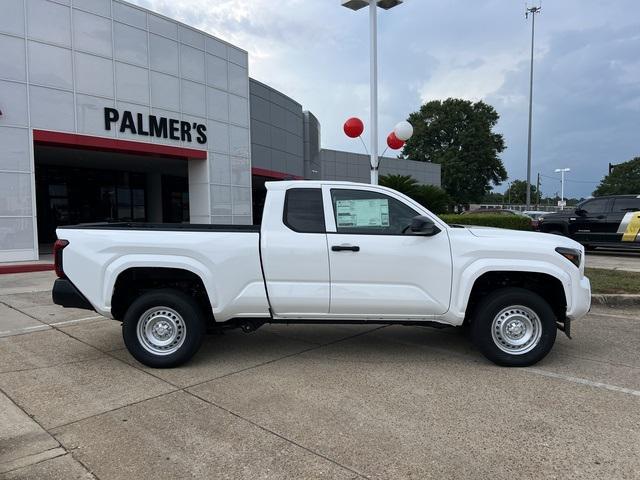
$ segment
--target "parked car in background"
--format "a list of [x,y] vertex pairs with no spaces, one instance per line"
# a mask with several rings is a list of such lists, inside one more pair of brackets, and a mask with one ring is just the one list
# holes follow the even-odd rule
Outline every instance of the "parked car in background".
[[123,322],[124,343],[137,360],[152,367],[171,367],[185,362],[197,351],[208,328],[241,328],[249,333],[265,323],[348,323],[453,326],[469,325],[472,339],[485,356],[499,365],[529,366],[544,358],[554,344],[558,328],[569,334],[571,321],[583,317],[590,308],[590,282],[584,274],[584,247],[568,238],[504,229],[450,226],[409,197],[386,187],[345,182],[305,181],[266,182],[267,194],[261,226],[125,223],[58,227],[54,258],[58,277],[53,288],[54,303],[64,306],[90,309]]
[[615,196],[605,196],[589,199],[580,203],[574,208],[551,214],[546,214],[539,219],[539,228],[543,232],[567,236],[581,243],[587,248],[595,248],[599,247],[640,249],[640,195],[617,195]]
[[532,219],[532,226],[534,230],[538,231],[539,229],[539,219],[546,214],[548,214],[551,212],[539,211],[524,211],[523,213],[528,216]]

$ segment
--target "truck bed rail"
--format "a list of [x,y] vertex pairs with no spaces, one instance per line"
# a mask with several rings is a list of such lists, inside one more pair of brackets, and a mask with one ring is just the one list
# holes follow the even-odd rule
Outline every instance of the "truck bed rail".
[[245,232],[260,233],[260,225],[243,225],[199,224],[156,223],[130,222],[101,222],[99,223],[93,223],[59,226],[58,229],[76,229],[99,230],[142,230],[165,231],[193,231],[232,232]]

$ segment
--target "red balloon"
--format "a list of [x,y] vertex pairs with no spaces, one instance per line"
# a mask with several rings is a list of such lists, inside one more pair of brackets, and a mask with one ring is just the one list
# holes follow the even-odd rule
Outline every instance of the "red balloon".
[[397,138],[394,132],[392,132],[388,135],[387,140],[387,144],[390,149],[395,150],[402,148],[404,146],[405,142]]
[[357,138],[362,134],[364,130],[364,126],[363,121],[356,117],[350,117],[344,124],[343,128],[346,135],[351,138]]

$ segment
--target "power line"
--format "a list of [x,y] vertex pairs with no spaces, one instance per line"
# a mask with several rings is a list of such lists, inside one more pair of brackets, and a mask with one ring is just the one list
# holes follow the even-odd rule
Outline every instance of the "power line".
[[[591,184],[600,183],[600,180],[595,181],[591,180],[583,180],[565,179],[566,182],[577,183],[589,183]],[[542,177],[551,179],[556,181],[559,182],[559,178],[551,176],[542,174],[540,174]]]

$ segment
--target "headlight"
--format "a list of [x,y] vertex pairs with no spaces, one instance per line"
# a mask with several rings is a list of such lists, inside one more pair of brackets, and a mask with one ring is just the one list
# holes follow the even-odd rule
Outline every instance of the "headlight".
[[543,218],[542,216],[538,218],[538,221],[541,222],[544,220],[544,216]]
[[567,259],[572,263],[578,268],[580,267],[582,254],[580,250],[570,248],[562,247],[558,247],[554,250]]

